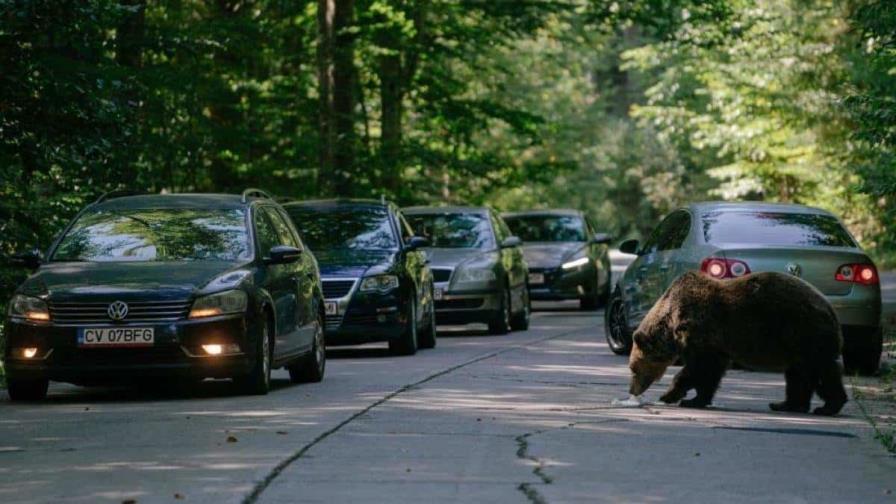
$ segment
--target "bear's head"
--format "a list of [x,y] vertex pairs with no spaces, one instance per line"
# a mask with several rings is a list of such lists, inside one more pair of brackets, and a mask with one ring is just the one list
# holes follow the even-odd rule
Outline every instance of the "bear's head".
[[676,361],[686,341],[690,325],[694,314],[690,313],[696,307],[699,312],[699,305],[695,305],[693,297],[694,288],[705,289],[708,278],[695,273],[686,273],[672,284],[646,315],[633,335],[633,347],[630,355],[629,366],[632,373],[630,393],[634,395],[640,395],[662,377],[668,367]]

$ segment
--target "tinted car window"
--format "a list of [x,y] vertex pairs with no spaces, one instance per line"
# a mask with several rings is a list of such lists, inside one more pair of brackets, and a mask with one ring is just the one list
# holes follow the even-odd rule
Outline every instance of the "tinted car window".
[[259,209],[255,214],[256,230],[256,234],[260,252],[263,257],[267,257],[271,249],[275,246],[282,244],[276,229],[272,223],[270,217],[263,209]]
[[129,261],[245,260],[252,257],[252,248],[249,243],[244,209],[160,209],[98,210],[82,214],[63,238],[52,256],[51,261],[121,262]]
[[527,216],[506,218],[505,221],[513,233],[524,241],[541,242],[581,242],[586,241],[586,235],[585,224],[579,216],[557,216],[545,215],[543,216]]
[[837,219],[829,215],[817,214],[775,212],[730,212],[718,211],[705,213],[703,217],[703,231],[705,239],[708,243],[756,243],[789,246],[811,246],[856,247],[856,244]]
[[319,207],[291,206],[286,209],[299,229],[306,244],[313,250],[348,249],[373,250],[395,250],[398,244],[387,209],[382,207],[348,206]]
[[289,226],[283,216],[274,208],[266,207],[265,210],[275,229],[279,242],[278,244],[287,245],[297,247],[298,244]]
[[664,223],[663,228],[657,242],[657,249],[661,251],[678,249],[682,246],[690,231],[691,218],[689,213],[685,211],[675,211]]
[[428,238],[433,247],[444,248],[475,248],[479,249],[492,248],[496,246],[488,216],[481,214],[473,213],[447,212],[436,214],[428,214],[408,215],[407,218],[416,234]]

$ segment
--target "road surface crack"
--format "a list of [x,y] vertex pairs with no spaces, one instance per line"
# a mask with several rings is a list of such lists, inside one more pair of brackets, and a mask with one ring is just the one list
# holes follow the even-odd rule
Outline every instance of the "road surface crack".
[[304,457],[315,446],[341,430],[346,426],[378,407],[398,396],[429,382],[458,370],[485,360],[491,359],[500,355],[571,335],[581,332],[584,328],[576,328],[571,330],[493,351],[441,370],[415,382],[403,386],[351,415],[347,418],[321,434],[279,463],[261,480],[256,483],[250,493],[242,500],[242,504],[253,504],[257,502],[263,493],[277,477],[291,465]]
[[517,448],[516,457],[533,465],[532,473],[539,479],[541,483],[522,482],[516,488],[533,504],[548,504],[547,500],[537,489],[537,485],[551,485],[555,479],[544,470],[550,465],[548,461],[531,454],[530,450],[529,438],[550,432],[554,432],[572,429],[579,425],[593,425],[628,421],[624,419],[604,419],[606,420],[576,422],[557,428],[536,430],[522,434],[516,437]]

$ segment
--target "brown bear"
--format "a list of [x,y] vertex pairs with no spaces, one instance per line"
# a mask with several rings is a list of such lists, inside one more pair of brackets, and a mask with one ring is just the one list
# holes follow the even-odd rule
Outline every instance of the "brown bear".
[[[717,280],[703,274],[689,272],[677,279],[650,310],[633,335],[633,346],[629,363],[632,374],[630,393],[638,397],[664,374],[665,370],[680,357],[684,366],[675,376],[669,390],[659,399],[668,404],[680,402],[683,407],[704,407],[709,406],[731,359],[752,369],[784,371],[786,380],[786,400],[769,405],[773,411],[808,412],[814,391],[824,400],[824,405],[815,409],[814,414],[836,415],[847,401],[838,360],[842,342],[839,322],[831,306],[821,293],[800,278],[773,272],[751,274],[732,280]],[[690,389],[696,389],[696,398],[683,400]]]

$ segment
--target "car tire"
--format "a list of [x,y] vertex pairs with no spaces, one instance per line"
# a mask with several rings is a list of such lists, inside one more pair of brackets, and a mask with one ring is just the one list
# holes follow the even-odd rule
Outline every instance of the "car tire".
[[605,335],[607,343],[611,351],[617,355],[627,355],[631,352],[632,342],[632,335],[629,329],[625,314],[624,300],[618,287],[610,298],[609,303],[605,312]]
[[437,327],[435,315],[434,300],[429,303],[428,323],[421,333],[419,340],[419,347],[423,349],[431,349],[436,347],[437,343]]
[[307,356],[302,358],[296,363],[288,367],[289,376],[292,383],[314,383],[321,382],[324,376],[326,367],[326,356],[325,329],[323,316],[319,316],[315,333],[311,352]]
[[883,349],[882,329],[880,327],[864,331],[857,331],[844,339],[842,354],[845,372],[849,374],[858,374],[864,376],[873,376],[878,373]]
[[409,302],[409,310],[407,324],[399,340],[393,340],[389,342],[389,348],[390,352],[396,355],[403,355],[407,356],[414,355],[418,349],[418,337],[416,315],[416,304],[412,298]]
[[528,330],[530,324],[531,306],[531,302],[529,298],[528,289],[524,290],[524,300],[523,307],[511,320],[511,329],[515,331],[523,331]]
[[43,400],[47,395],[49,379],[38,379],[26,380],[7,378],[7,391],[11,400],[19,402],[30,401],[36,401]]
[[261,324],[261,330],[256,342],[256,358],[251,370],[246,375],[235,378],[234,381],[238,389],[243,393],[249,395],[266,395],[270,389],[270,381],[273,349],[271,343],[271,336],[269,326],[269,322],[266,316]]
[[492,335],[503,335],[507,334],[511,331],[512,307],[509,290],[506,290],[501,299],[501,307],[497,310],[488,324],[488,332]]

